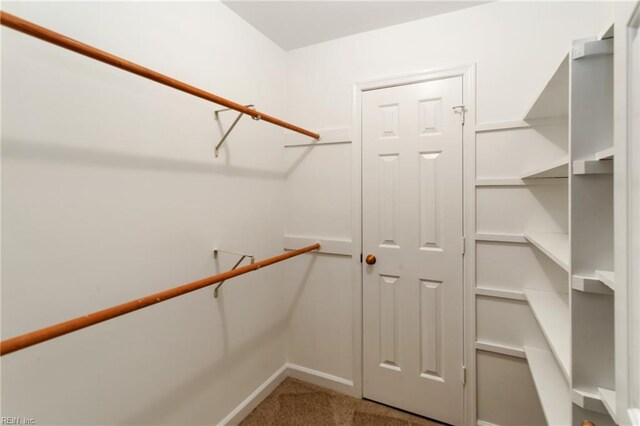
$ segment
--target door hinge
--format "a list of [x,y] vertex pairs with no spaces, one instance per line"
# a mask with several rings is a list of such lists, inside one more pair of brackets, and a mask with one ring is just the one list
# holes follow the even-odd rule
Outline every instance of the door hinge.
[[463,237],[461,237],[462,245],[462,250],[461,250],[463,255],[465,254],[466,248],[466,239],[463,235]]
[[466,372],[467,370],[465,365],[463,365],[462,368],[462,384],[465,385],[466,385]]
[[459,105],[451,107],[453,108],[454,113],[458,113],[461,114],[462,119],[462,123],[464,126],[465,121],[466,109],[465,105]]

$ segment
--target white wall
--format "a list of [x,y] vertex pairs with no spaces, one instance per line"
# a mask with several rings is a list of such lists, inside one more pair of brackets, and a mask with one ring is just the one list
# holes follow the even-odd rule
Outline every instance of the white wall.
[[[226,270],[237,258],[223,254],[218,264],[211,258],[214,244],[225,249],[248,252],[262,258],[281,252],[285,191],[281,160],[281,128],[244,118],[229,139],[221,157],[215,160],[212,150],[220,135],[209,103],[4,28],[2,34],[2,334],[4,339]],[[214,424],[224,417],[286,361],[284,335],[287,307],[283,302],[282,265],[276,265],[226,283],[221,300],[213,299],[211,287],[40,345],[2,357],[2,416],[31,416],[40,424]],[[281,50],[220,3],[137,2],[55,3],[3,3],[4,10],[238,102],[253,103],[269,114],[284,115],[285,57]],[[227,126],[236,114],[227,113],[224,117]]]
[[[569,49],[571,40],[593,36],[602,30],[611,18],[610,6],[604,3],[552,2],[494,2],[474,8],[356,35],[288,52],[288,116],[304,126],[316,129],[352,127],[353,83],[425,70],[477,63],[477,124],[521,120]],[[293,313],[288,342],[288,361],[353,381],[359,386],[360,372],[354,368],[353,291],[350,258],[326,255],[308,271],[294,262],[286,266],[291,294],[295,289],[296,308]],[[351,145],[321,145],[308,152],[298,148],[286,148],[286,161],[297,164],[298,172],[287,179],[288,208],[287,233],[320,238],[350,239],[355,231],[350,225]],[[481,188],[478,192],[478,232],[520,234],[527,228],[566,231],[566,189],[566,185],[528,188]],[[544,422],[525,360],[478,351],[478,416],[482,420],[499,424]],[[477,141],[477,178],[511,178],[566,149],[556,145],[557,136],[566,133],[566,129],[527,130],[479,135]],[[523,287],[548,288],[564,284],[564,274],[525,244],[483,243],[479,254],[486,262],[478,265],[478,280],[491,280],[491,286],[521,292]],[[523,344],[542,345],[546,344],[525,301],[483,297],[478,300],[478,336],[521,351]],[[506,266],[511,262],[541,278],[536,283],[527,278],[519,280],[517,275],[491,274],[492,262]],[[494,221],[496,205],[512,209],[512,220],[499,222]],[[504,387],[515,378],[522,383],[517,392],[504,392]],[[540,206],[551,203],[556,206],[555,214],[545,214]],[[509,320],[515,329],[501,333],[499,327]],[[331,193],[331,198],[322,203],[312,195]],[[307,203],[299,201],[300,194],[309,194]]]

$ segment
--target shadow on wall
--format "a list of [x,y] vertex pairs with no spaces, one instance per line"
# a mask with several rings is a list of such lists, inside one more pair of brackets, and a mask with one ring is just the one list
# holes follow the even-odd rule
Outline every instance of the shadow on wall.
[[285,180],[286,173],[276,171],[226,165],[219,165],[207,162],[190,161],[159,157],[154,157],[97,149],[82,148],[60,144],[13,139],[3,139],[2,144],[2,158],[17,158],[34,161],[52,162],[118,169],[123,169],[157,171],[166,171],[182,173],[198,173],[248,177],[263,179],[272,179]]
[[229,352],[228,341],[227,321],[224,306],[224,296],[217,298],[223,331],[224,357],[220,360],[212,364],[206,369],[192,376],[163,397],[140,409],[138,413],[126,419],[123,423],[138,424],[161,423],[181,406],[196,398],[222,375],[230,370],[241,368],[242,363],[256,353],[256,349],[275,340],[284,334],[295,309],[297,303],[305,287],[316,260],[318,253],[309,253],[311,257],[301,281],[293,297],[289,307],[281,320],[261,332],[256,334],[254,338],[245,342]]

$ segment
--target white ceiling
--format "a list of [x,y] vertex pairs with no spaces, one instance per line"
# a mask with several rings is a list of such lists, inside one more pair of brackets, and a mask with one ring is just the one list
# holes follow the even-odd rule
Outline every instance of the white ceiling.
[[488,1],[461,1],[457,0],[433,1],[311,1],[304,0],[290,1],[266,1],[222,0],[225,4],[237,14],[285,50],[289,50],[349,35],[420,19],[482,4]]

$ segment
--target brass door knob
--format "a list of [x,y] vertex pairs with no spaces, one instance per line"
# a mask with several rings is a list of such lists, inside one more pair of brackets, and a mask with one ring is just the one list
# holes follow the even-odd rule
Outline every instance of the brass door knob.
[[368,254],[365,260],[368,265],[373,265],[375,264],[377,260],[376,256],[372,254]]

